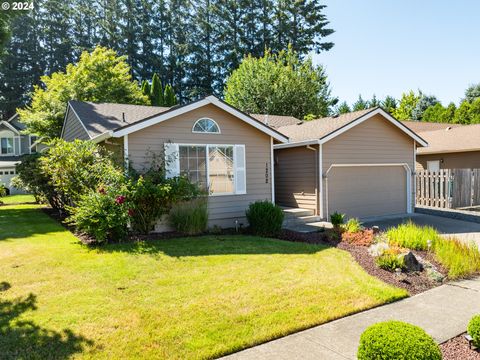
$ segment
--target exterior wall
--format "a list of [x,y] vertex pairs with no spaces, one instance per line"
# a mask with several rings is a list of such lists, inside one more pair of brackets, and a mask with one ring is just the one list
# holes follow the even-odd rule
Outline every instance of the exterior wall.
[[[272,175],[271,168],[271,140],[269,136],[213,105],[208,105],[203,107],[130,134],[128,136],[129,161],[132,167],[138,171],[143,171],[148,168],[152,160],[152,154],[163,157],[164,143],[169,142],[181,144],[244,144],[246,152],[246,175],[247,193],[243,195],[209,196],[209,226],[217,225],[224,227],[235,227],[235,220],[246,225],[245,211],[249,204],[257,200],[271,200]],[[220,128],[221,134],[204,134],[192,133],[192,128],[196,120],[203,117],[207,117],[216,121]]]
[[111,138],[106,141],[100,142],[99,145],[104,147],[109,152],[113,153],[114,158],[119,165],[123,166],[124,164],[124,157],[123,138]]
[[75,114],[71,109],[69,109],[65,121],[62,138],[68,141],[72,141],[76,139],[85,140],[90,140],[89,136],[83,127],[80,121]]
[[[322,145],[322,171],[324,177],[332,164],[357,164],[406,163],[410,167],[412,175],[410,194],[412,207],[411,212],[413,209],[415,196],[414,177],[413,173],[415,164],[414,145],[414,140],[392,124],[387,121],[380,115],[376,115],[351,129],[327,142]],[[327,180],[324,178],[322,183],[323,189],[323,203],[324,217],[328,217],[326,199],[327,187]]]
[[276,203],[281,206],[293,207],[297,207],[314,210],[316,214],[318,211],[317,205],[318,187],[318,146],[313,146],[317,151],[312,150],[302,146],[300,147],[287,148],[275,150],[274,159],[275,157],[275,195]]
[[480,151],[473,151],[471,152],[459,152],[455,153],[433,154],[427,154],[423,155],[417,154],[416,170],[422,170],[427,169],[427,161],[431,161],[440,160],[440,168],[443,169],[470,168],[474,169],[480,168]]

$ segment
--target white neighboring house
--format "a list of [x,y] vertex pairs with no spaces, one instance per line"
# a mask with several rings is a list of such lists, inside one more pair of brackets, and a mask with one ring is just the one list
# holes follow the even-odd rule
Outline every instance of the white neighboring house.
[[17,114],[5,121],[0,121],[0,183],[5,185],[10,192],[10,194],[22,193],[22,190],[17,189],[10,185],[11,180],[16,174],[15,165],[21,162],[21,156],[27,154],[35,153],[38,149],[37,138],[38,137],[22,133],[26,126],[20,122]]

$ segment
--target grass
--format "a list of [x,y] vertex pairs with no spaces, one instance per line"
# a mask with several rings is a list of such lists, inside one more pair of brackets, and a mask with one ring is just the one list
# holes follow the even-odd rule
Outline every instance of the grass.
[[67,358],[108,359],[112,358],[189,359],[213,358],[337,318],[407,296],[406,291],[392,287],[365,273],[347,252],[331,247],[244,236],[210,236],[110,245],[95,250],[81,245],[73,235],[32,205],[0,206],[0,294],[0,347],[3,358]]
[[434,253],[436,259],[444,266],[448,269],[448,276],[453,279],[463,277],[467,277],[476,273],[480,272],[480,251],[475,243],[467,244],[455,238],[443,238],[434,228],[426,226],[419,226],[411,222],[409,222],[388,230],[387,235],[389,243],[405,248],[416,250],[428,250],[428,240],[431,240],[431,249]]
[[16,195],[11,195],[4,197],[0,198],[0,203],[2,203],[2,202],[6,205],[18,204],[25,203],[34,203],[35,199],[33,195],[25,194],[20,194]]

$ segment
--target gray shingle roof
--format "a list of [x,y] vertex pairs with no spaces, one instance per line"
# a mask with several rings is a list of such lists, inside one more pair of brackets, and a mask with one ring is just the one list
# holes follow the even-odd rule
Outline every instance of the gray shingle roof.
[[277,129],[284,126],[299,124],[303,122],[299,119],[292,116],[270,115],[267,116],[263,114],[250,114],[250,116],[263,123],[267,123],[265,122],[268,121],[267,125],[275,129]]
[[357,111],[340,115],[336,117],[327,117],[309,121],[305,121],[300,125],[290,125],[281,127],[277,130],[289,137],[291,142],[297,142],[301,141],[319,139],[337,130],[364,115],[376,109],[377,108],[371,108],[365,110]]
[[85,126],[91,137],[95,137],[108,131],[115,130],[130,124],[140,121],[144,119],[167,111],[169,107],[160,107],[140,105],[121,104],[109,103],[100,103],[84,102],[72,100],[68,102]]

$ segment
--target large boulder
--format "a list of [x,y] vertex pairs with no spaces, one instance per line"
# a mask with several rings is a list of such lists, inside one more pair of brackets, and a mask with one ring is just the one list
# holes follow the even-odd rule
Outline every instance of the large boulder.
[[404,263],[406,271],[411,272],[423,271],[423,265],[420,263],[412,252],[408,252],[404,257]]

